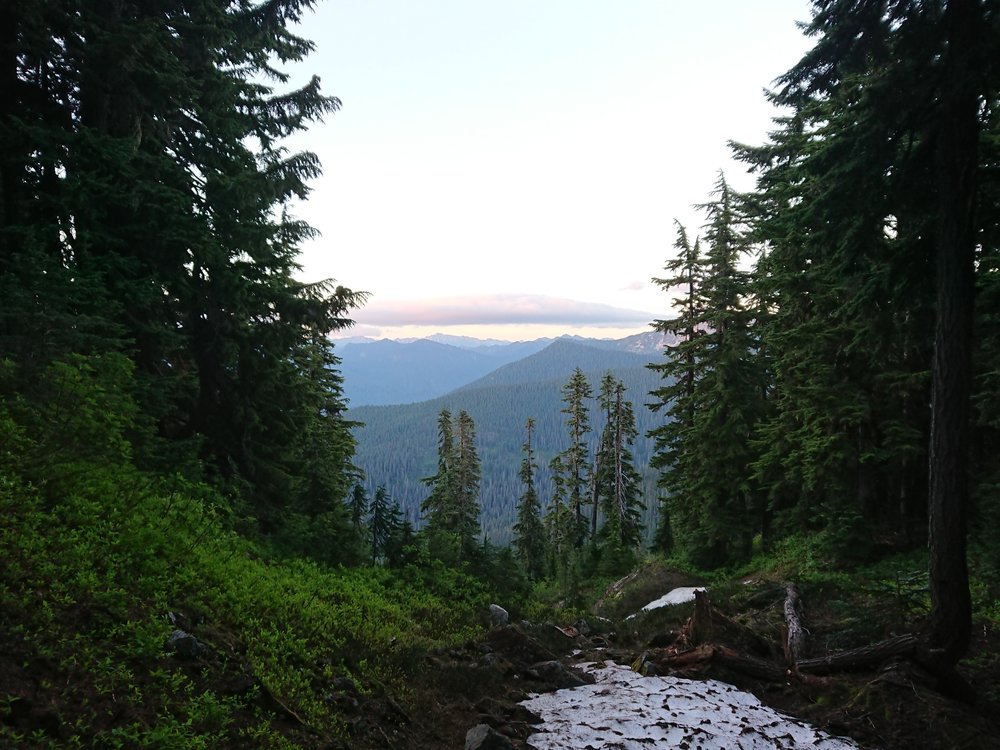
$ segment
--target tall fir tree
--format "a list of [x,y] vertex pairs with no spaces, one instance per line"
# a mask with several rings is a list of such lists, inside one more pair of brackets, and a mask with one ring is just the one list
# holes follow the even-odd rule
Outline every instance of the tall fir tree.
[[371,550],[371,560],[373,565],[388,557],[394,538],[399,534],[402,524],[401,514],[398,504],[394,503],[384,485],[380,485],[376,490],[369,509],[368,528],[369,542]]
[[513,528],[515,534],[513,543],[519,560],[530,578],[536,580],[544,577],[545,571],[546,545],[545,530],[541,516],[541,506],[536,487],[536,479],[537,465],[535,461],[532,439],[535,426],[535,419],[529,418],[525,424],[526,436],[522,449],[523,453],[519,474],[523,491],[518,503],[517,520]]
[[470,415],[464,409],[453,419],[450,411],[444,407],[438,417],[438,472],[423,481],[431,487],[430,493],[422,505],[432,546],[439,556],[456,562],[470,557],[474,550],[479,532],[479,493],[481,478],[481,470],[476,443],[475,425]]
[[671,301],[676,316],[653,322],[654,330],[672,337],[662,361],[647,365],[661,376],[663,385],[650,393],[653,399],[649,407],[655,412],[663,411],[663,423],[648,432],[655,442],[650,464],[659,474],[658,486],[666,492],[660,501],[654,547],[662,552],[671,552],[673,547],[673,535],[671,526],[669,486],[665,480],[675,466],[682,472],[684,463],[697,461],[697,447],[683,438],[693,429],[695,404],[694,390],[700,364],[698,354],[701,343],[698,338],[705,333],[705,304],[700,292],[706,272],[698,238],[691,244],[685,226],[676,221],[677,235],[674,245],[677,254],[666,262],[664,268],[670,275],[652,278],[665,292],[677,294]]
[[[656,435],[659,441],[653,463],[663,467],[660,483],[668,495],[668,510],[672,531],[679,546],[694,563],[713,567],[749,557],[753,536],[762,527],[763,513],[760,498],[749,478],[754,457],[752,439],[762,415],[765,384],[757,357],[758,350],[753,315],[746,307],[751,292],[748,274],[739,266],[751,249],[738,199],[720,174],[712,200],[702,206],[706,213],[704,274],[686,309],[693,316],[683,322],[684,330],[698,333],[667,352],[669,364],[660,367],[661,374],[683,377],[653,394],[662,406],[664,397],[674,395],[671,411],[678,419]],[[686,239],[682,233],[678,241],[683,251]]]
[[590,428],[588,401],[593,398],[593,390],[583,371],[578,366],[562,388],[563,400],[562,413],[566,415],[565,423],[568,431],[569,446],[559,454],[559,461],[551,466],[559,470],[569,509],[572,515],[574,527],[571,539],[574,548],[580,549],[587,535],[588,521],[584,514],[584,506],[593,501],[592,492],[587,491],[590,485],[592,467],[589,460],[588,439]]
[[608,373],[602,380],[598,399],[606,415],[606,421],[602,432],[599,455],[595,463],[595,494],[602,506],[604,522],[601,532],[605,544],[628,551],[640,544],[643,528],[641,519],[644,508],[641,477],[635,465],[631,448],[638,434],[633,404],[625,398],[626,386]]

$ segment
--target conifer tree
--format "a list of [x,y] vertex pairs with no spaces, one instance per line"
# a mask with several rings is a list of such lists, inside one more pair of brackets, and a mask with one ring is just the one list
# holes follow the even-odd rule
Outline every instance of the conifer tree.
[[368,524],[369,539],[373,565],[388,555],[393,539],[398,533],[402,525],[401,514],[398,504],[393,502],[383,484],[377,488],[371,503]]
[[[5,313],[29,323],[23,337],[0,338],[1,354],[25,365],[75,355],[123,353],[134,363],[130,391],[141,409],[130,435],[133,459],[140,467],[208,480],[227,492],[237,510],[257,521],[257,530],[272,535],[287,521],[334,519],[344,529],[342,503],[351,485],[353,444],[327,333],[350,324],[344,315],[364,298],[330,282],[304,284],[294,279],[298,248],[314,231],[287,211],[291,201],[304,198],[320,167],[313,153],[289,153],[282,140],[336,110],[340,102],[321,93],[317,78],[295,91],[279,90],[288,80],[275,64],[303,61],[313,45],[289,31],[311,4],[303,0],[279,0],[262,4],[120,3],[5,3],[0,17],[0,287],[11,290],[29,279],[37,282],[34,296],[14,295]],[[80,321],[47,342],[30,335],[30,329],[59,319]]]
[[365,516],[369,511],[369,504],[366,490],[360,482],[355,484],[350,494],[347,504],[352,526],[359,533],[363,526]]
[[627,550],[639,544],[642,534],[641,514],[644,507],[641,495],[641,478],[635,466],[631,448],[638,434],[633,405],[625,398],[626,386],[608,373],[602,380],[599,401],[607,416],[600,442],[601,449],[595,465],[595,477],[596,495],[603,507],[604,525],[600,533],[607,544]]
[[[991,174],[982,161],[998,99],[996,5],[973,0],[924,3],[906,0],[875,4],[858,1],[816,4],[807,32],[816,39],[814,47],[781,80],[772,100],[790,110],[769,145],[739,152],[758,168],[765,237],[774,247],[767,261],[777,327],[768,337],[775,359],[777,415],[789,429],[777,427],[769,434],[787,436],[785,445],[774,450],[788,454],[793,475],[783,489],[776,456],[761,465],[761,476],[794,504],[798,488],[814,480],[813,470],[847,478],[858,511],[871,523],[898,507],[897,519],[920,511],[915,499],[927,497],[932,609],[925,641],[938,666],[952,664],[968,649],[971,612],[965,554],[968,475],[975,277],[986,250],[981,197]],[[811,368],[812,384],[797,379],[789,342],[824,368]],[[930,479],[922,490],[912,479],[926,453]],[[809,346],[809,335],[833,329],[827,341]],[[836,410],[828,425],[815,413],[829,406]],[[824,401],[804,409],[810,390]],[[834,434],[836,451],[823,450]],[[847,386],[832,395],[827,384]],[[931,370],[929,390],[923,373]]]
[[466,411],[461,410],[457,419],[457,444],[455,497],[455,530],[458,536],[463,557],[468,558],[475,547],[480,530],[479,519],[480,514],[479,495],[481,479],[481,467],[476,444],[476,434],[474,421]]
[[[721,175],[711,201],[702,206],[707,215],[705,272],[687,307],[698,315],[684,322],[684,330],[699,332],[681,346],[667,349],[668,364],[659,368],[663,374],[693,375],[692,381],[682,379],[652,395],[660,397],[677,394],[671,410],[677,421],[658,433],[658,451],[653,463],[663,467],[660,482],[668,493],[670,524],[677,542],[691,559],[700,565],[719,565],[748,557],[754,533],[760,529],[763,513],[760,498],[750,480],[753,451],[752,438],[763,413],[764,375],[756,358],[758,348],[752,314],[746,309],[750,290],[748,275],[738,265],[751,248],[737,200]],[[683,250],[686,240],[682,233],[678,241]],[[668,323],[665,328],[680,326]]]
[[546,553],[545,532],[541,516],[541,508],[535,484],[535,476],[537,468],[535,461],[532,440],[535,423],[530,417],[525,424],[526,438],[522,448],[523,454],[519,475],[523,489],[518,505],[517,520],[513,528],[515,535],[513,544],[517,552],[517,556],[531,579],[541,579],[545,573],[545,557]]
[[481,470],[476,443],[475,425],[470,415],[463,409],[453,421],[450,411],[445,408],[440,412],[438,420],[438,472],[423,481],[431,487],[431,493],[421,506],[428,523],[428,532],[441,555],[459,560],[468,558],[474,550],[479,531],[479,494]]
[[455,478],[454,471],[456,460],[456,453],[451,412],[444,407],[438,415],[438,452],[437,471],[433,476],[424,478],[423,482],[431,488],[430,494],[421,505],[421,510],[427,522],[428,529],[432,531],[451,529],[454,525],[453,514],[453,502]]
[[668,344],[663,361],[647,365],[661,376],[664,384],[650,393],[653,399],[649,407],[655,412],[664,411],[664,419],[661,425],[648,432],[654,440],[654,451],[650,461],[651,467],[659,472],[658,485],[667,492],[660,502],[654,546],[662,552],[670,552],[673,545],[671,526],[669,485],[666,480],[672,470],[683,472],[685,464],[692,465],[697,461],[697,446],[684,438],[694,427],[695,405],[695,383],[699,373],[698,353],[703,343],[699,339],[705,332],[705,304],[700,292],[706,272],[699,239],[692,244],[683,225],[676,221],[677,235],[674,246],[678,253],[666,262],[664,268],[670,275],[660,278],[655,276],[652,280],[666,292],[677,294],[671,301],[676,316],[653,322],[654,330],[672,337],[673,341]]
[[587,534],[587,524],[582,507],[593,500],[588,490],[591,468],[587,440],[590,430],[588,400],[593,397],[592,388],[581,368],[577,367],[562,389],[564,407],[561,412],[567,415],[566,420],[570,444],[559,456],[559,461],[552,466],[562,474],[562,485],[566,493],[566,501],[572,514],[574,529],[571,539],[574,548],[580,548]]

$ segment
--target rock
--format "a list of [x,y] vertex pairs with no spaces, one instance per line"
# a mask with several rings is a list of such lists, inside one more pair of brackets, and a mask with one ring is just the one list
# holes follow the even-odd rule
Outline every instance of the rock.
[[589,637],[594,631],[590,623],[586,620],[582,618],[573,623],[573,626],[579,634],[585,637]]
[[509,614],[504,608],[496,604],[491,604],[489,607],[490,617],[494,625],[503,626],[507,625],[509,621]]
[[211,648],[193,636],[180,629],[173,631],[169,637],[166,644],[167,649],[172,651],[179,657],[185,659],[194,659],[211,653]]
[[568,667],[558,660],[551,660],[534,664],[526,673],[528,676],[543,682],[554,684],[557,689],[579,687],[588,684],[594,684],[595,678],[590,674]]
[[465,743],[465,750],[513,750],[514,746],[509,738],[498,732],[486,724],[479,724],[467,731]]

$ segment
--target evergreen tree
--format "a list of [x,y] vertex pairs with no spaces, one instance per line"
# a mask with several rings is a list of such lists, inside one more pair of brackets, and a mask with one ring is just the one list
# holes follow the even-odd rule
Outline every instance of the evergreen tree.
[[[939,655],[938,667],[954,664],[968,648],[971,611],[965,555],[970,435],[969,407],[975,278],[986,249],[981,199],[984,184],[993,181],[982,160],[997,102],[997,7],[977,0],[926,3],[904,0],[875,4],[859,1],[817,4],[807,31],[817,42],[781,80],[772,100],[790,110],[768,146],[740,151],[758,169],[764,232],[774,245],[767,263],[778,328],[768,337],[775,363],[778,419],[798,430],[772,429],[771,435],[789,435],[786,453],[797,475],[781,489],[776,455],[760,464],[760,475],[789,502],[812,480],[815,466],[832,478],[846,477],[846,497],[857,497],[856,512],[877,519],[884,509],[900,508],[897,516],[912,516],[920,498],[927,497],[932,608],[925,645]],[[808,370],[811,386],[797,380],[789,343],[825,367]],[[827,426],[803,396],[811,387],[835,413]],[[911,479],[926,450],[930,468],[929,482],[923,490]],[[828,341],[810,347],[807,337],[833,328]],[[833,435],[833,461],[822,460]],[[832,398],[827,384],[845,384]],[[930,367],[929,392],[923,373]]]
[[[655,412],[665,411],[662,424],[648,432],[654,440],[654,452],[650,462],[651,467],[659,472],[658,486],[666,490],[665,478],[674,467],[683,472],[683,463],[696,461],[695,445],[685,441],[683,436],[693,430],[695,405],[694,391],[699,365],[697,355],[702,343],[698,338],[704,333],[705,307],[700,291],[706,272],[698,238],[692,245],[683,225],[676,221],[677,238],[673,247],[679,252],[664,265],[670,275],[660,278],[654,276],[653,281],[665,291],[678,294],[671,302],[676,314],[673,318],[654,321],[653,328],[659,332],[673,337],[673,342],[667,346],[664,361],[648,365],[663,378],[664,384],[650,393],[653,398],[650,408]],[[670,494],[661,498],[654,547],[663,552],[670,552],[673,546],[670,512]],[[691,450],[691,454],[684,454],[685,449]]]
[[600,499],[603,507],[604,525],[600,533],[608,545],[629,550],[639,544],[642,534],[641,514],[644,507],[641,495],[641,477],[635,466],[631,448],[638,434],[633,406],[625,397],[626,387],[609,373],[602,380],[599,401],[606,414],[606,421],[601,435],[599,456],[595,464],[596,497]]
[[430,531],[446,530],[452,528],[454,524],[453,516],[456,452],[451,413],[447,408],[443,408],[438,417],[438,454],[437,471],[433,476],[424,478],[423,482],[431,488],[430,494],[421,505],[421,512],[423,513]]
[[721,175],[711,202],[701,206],[706,212],[706,255],[702,263],[680,228],[677,246],[683,252],[676,265],[689,287],[679,317],[660,324],[662,330],[681,333],[682,338],[666,351],[667,363],[656,366],[664,376],[674,380],[653,393],[656,409],[671,403],[668,413],[673,419],[654,432],[658,448],[652,463],[661,469],[660,486],[666,489],[670,527],[677,542],[691,559],[701,565],[718,565],[748,557],[753,535],[762,525],[763,509],[750,481],[753,434],[762,415],[766,381],[760,367],[753,315],[747,309],[750,287],[748,274],[740,269],[740,261],[751,249],[736,198]]
[[351,492],[347,504],[352,526],[359,534],[363,526],[365,517],[369,510],[369,504],[366,490],[361,483],[356,483]]
[[398,535],[402,525],[401,514],[398,504],[393,503],[384,485],[379,485],[371,502],[368,526],[372,565],[381,560],[387,559],[394,537]]
[[535,484],[535,476],[537,468],[534,458],[532,439],[535,422],[530,417],[526,423],[526,439],[523,445],[523,456],[519,474],[523,489],[518,505],[517,520],[514,526],[515,537],[513,542],[519,560],[532,580],[542,578],[545,573],[545,558],[546,552],[545,531],[541,517],[541,508]]
[[546,533],[547,547],[549,551],[549,573],[554,577],[561,577],[568,568],[573,551],[576,526],[572,512],[566,502],[566,476],[561,456],[557,455],[550,461],[550,467],[553,486],[552,496],[543,520]]
[[475,425],[470,415],[463,409],[453,421],[450,411],[442,408],[438,421],[439,442],[438,447],[438,472],[423,481],[432,487],[430,494],[421,506],[428,522],[428,533],[440,556],[457,560],[467,559],[474,549],[479,532],[479,493],[481,471],[476,444]]
[[463,557],[467,558],[475,546],[480,531],[479,520],[480,513],[479,496],[481,477],[481,468],[476,445],[476,434],[474,421],[466,411],[461,410],[457,419],[457,441],[455,502],[455,531],[458,536]]
[[[263,4],[194,4],[173,0],[151,4],[52,2],[5,3],[0,23],[0,286],[10,290],[31,278],[35,295],[15,294],[6,310],[27,335],[0,339],[1,352],[26,368],[78,354],[121,353],[132,359],[134,376],[128,387],[140,410],[129,436],[140,467],[208,479],[227,492],[238,510],[260,531],[274,535],[285,522],[313,524],[323,517],[342,527],[342,503],[351,484],[353,441],[343,413],[340,385],[326,334],[349,324],[344,314],[364,298],[329,282],[307,285],[295,280],[297,247],[314,231],[286,211],[292,200],[304,198],[320,167],[314,154],[287,152],[282,140],[339,108],[337,99],[322,95],[316,78],[297,91],[274,90],[288,79],[274,64],[302,61],[313,45],[288,31],[310,4],[304,0],[279,0]],[[80,320],[47,342],[29,332],[55,320]],[[24,368],[15,379],[30,382]]]
[[564,407],[561,412],[567,415],[566,424],[569,433],[570,445],[559,456],[559,462],[552,466],[562,472],[562,484],[566,492],[566,500],[573,517],[574,529],[571,539],[574,548],[580,548],[586,536],[588,525],[583,512],[583,506],[593,500],[588,490],[591,470],[587,440],[590,430],[588,400],[594,396],[591,386],[582,370],[578,366],[562,389]]

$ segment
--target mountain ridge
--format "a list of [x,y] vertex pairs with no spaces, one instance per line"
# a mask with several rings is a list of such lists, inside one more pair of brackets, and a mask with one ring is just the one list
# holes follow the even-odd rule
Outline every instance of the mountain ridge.
[[[542,338],[526,341],[493,343],[493,339],[481,340],[437,334],[433,337],[411,340],[382,339],[378,340],[334,342],[334,351],[340,361],[339,369],[344,379],[345,396],[352,408],[364,406],[417,403],[438,397],[468,385],[505,366],[536,354],[558,342],[575,342],[597,350],[629,352],[649,356],[660,353],[670,340],[668,336],[650,331],[619,339],[598,339],[567,335],[556,338]],[[462,345],[447,343],[448,339],[461,341]]]

